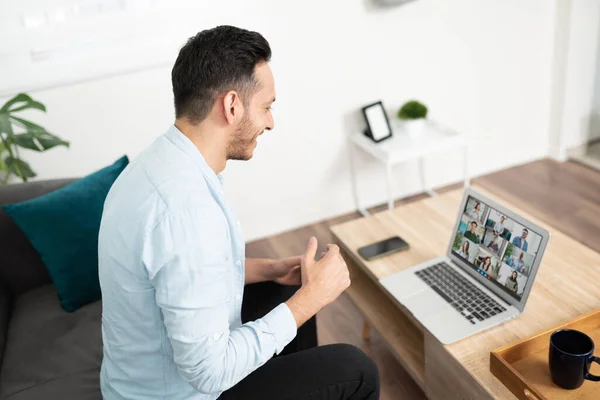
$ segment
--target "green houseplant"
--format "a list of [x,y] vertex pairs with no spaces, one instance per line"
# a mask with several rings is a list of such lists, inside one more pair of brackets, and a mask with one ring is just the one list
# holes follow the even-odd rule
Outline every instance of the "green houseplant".
[[13,176],[25,182],[36,175],[28,163],[21,158],[19,148],[42,152],[57,146],[70,146],[68,142],[48,132],[45,128],[19,116],[19,112],[30,109],[46,112],[46,107],[41,103],[32,99],[28,94],[20,93],[5,103],[0,109],[0,184],[6,184]]
[[419,136],[424,127],[428,112],[428,108],[422,103],[416,100],[410,100],[403,104],[402,107],[398,110],[397,117],[402,123],[404,129],[411,137],[415,138]]
[[463,233],[459,231],[456,236],[453,245],[453,250],[458,251],[460,251],[459,250],[461,246],[463,237]]
[[510,256],[511,258],[515,246],[511,243],[508,243],[504,256],[504,261],[507,262],[510,260]]

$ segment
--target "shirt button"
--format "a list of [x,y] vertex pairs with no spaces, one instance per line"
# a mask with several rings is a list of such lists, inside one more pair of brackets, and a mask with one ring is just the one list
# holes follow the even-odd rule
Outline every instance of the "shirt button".
[[235,297],[236,300],[239,300],[243,297],[241,295],[237,294]]
[[241,260],[237,260],[236,263],[236,265],[241,266],[242,262],[241,264]]
[[215,340],[215,341],[219,339],[220,338],[220,334],[219,333],[215,333],[214,335],[213,333],[213,340]]

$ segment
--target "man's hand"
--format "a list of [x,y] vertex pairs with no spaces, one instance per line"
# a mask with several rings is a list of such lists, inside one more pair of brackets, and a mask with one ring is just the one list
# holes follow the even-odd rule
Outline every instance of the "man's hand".
[[338,296],[350,286],[350,280],[348,268],[339,251],[339,247],[334,244],[327,244],[327,251],[318,262],[315,259],[316,251],[318,246],[316,238],[312,237],[309,242],[306,252],[302,260],[302,287],[311,292],[316,300],[321,302],[321,308],[336,300]]
[[301,277],[301,263],[303,256],[294,256],[279,260],[274,262],[273,269],[273,281],[282,285],[301,285],[302,282]]
[[301,261],[301,269],[302,287],[286,303],[294,316],[299,327],[324,307],[332,302],[344,291],[349,287],[350,283],[349,271],[345,262],[339,252],[339,247],[330,243],[327,247],[328,249],[325,255],[318,261],[314,260],[318,246],[316,238],[311,237],[306,251]]

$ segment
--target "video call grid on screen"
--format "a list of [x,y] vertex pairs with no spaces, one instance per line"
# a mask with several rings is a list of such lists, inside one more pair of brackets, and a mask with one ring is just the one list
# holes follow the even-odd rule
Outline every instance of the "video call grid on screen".
[[491,281],[503,290],[520,301],[533,267],[534,262],[541,243],[541,235],[505,216],[495,209],[471,196],[470,196],[463,211],[458,230],[455,236],[452,249],[453,253],[464,260],[479,273],[482,277]]

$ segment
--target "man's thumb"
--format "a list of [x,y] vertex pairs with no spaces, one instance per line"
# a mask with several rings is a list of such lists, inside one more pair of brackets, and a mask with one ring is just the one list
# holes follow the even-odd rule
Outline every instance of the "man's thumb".
[[318,246],[317,240],[315,237],[311,237],[309,240],[307,248],[304,255],[304,262],[311,262],[315,260],[316,253]]

